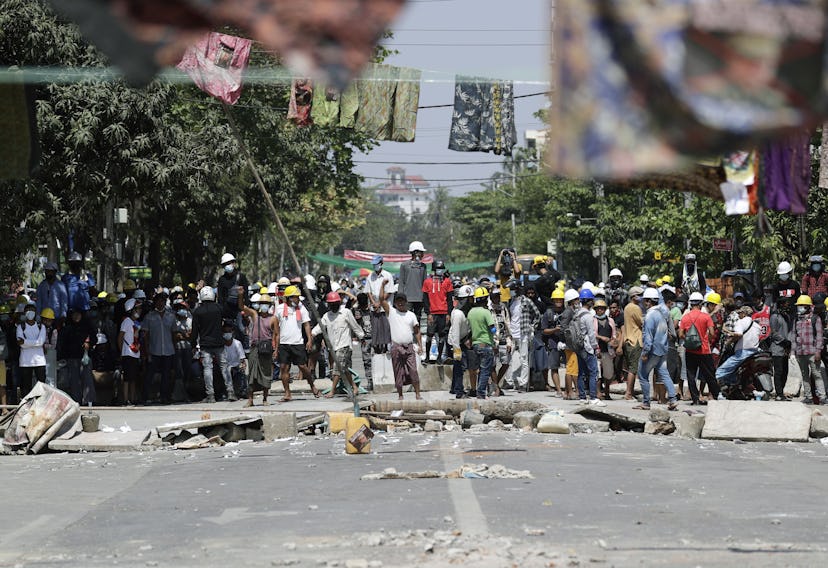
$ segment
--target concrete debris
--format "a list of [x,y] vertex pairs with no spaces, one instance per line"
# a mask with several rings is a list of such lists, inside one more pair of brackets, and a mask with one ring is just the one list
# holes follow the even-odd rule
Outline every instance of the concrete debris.
[[540,417],[536,412],[522,411],[514,414],[512,423],[514,427],[523,430],[533,430],[538,424]]
[[498,430],[505,429],[506,425],[500,420],[495,419],[488,422],[487,425],[490,429],[494,430]]
[[675,413],[670,417],[675,427],[675,434],[681,437],[697,439],[700,438],[705,422],[705,415],[701,413],[689,415],[683,412]]
[[284,438],[295,437],[298,432],[296,414],[292,413],[269,413],[262,416],[262,429],[265,442]]
[[565,416],[564,412],[559,410],[552,410],[540,416],[537,426],[537,431],[541,433],[548,433],[567,434],[570,432],[569,427],[569,423]]
[[213,418],[204,420],[184,422],[174,423],[170,423],[159,426],[156,429],[159,434],[167,432],[182,430],[193,430],[226,424],[249,421],[259,419],[258,415],[254,416],[243,414],[241,415],[236,415],[219,418]]
[[457,479],[461,478],[470,479],[534,479],[529,471],[523,470],[513,470],[497,464],[490,466],[486,464],[467,464],[458,469],[447,472],[428,470],[417,472],[399,472],[394,468],[386,468],[383,472],[363,475],[360,480],[413,479]]
[[221,437],[217,436],[209,438],[201,434],[194,436],[187,440],[179,443],[174,446],[177,449],[186,450],[211,447],[221,446],[225,445],[225,441]]
[[605,408],[590,406],[585,406],[572,412],[581,415],[591,419],[609,422],[610,426],[613,430],[627,430],[643,432],[644,426],[647,420],[644,415],[631,415],[618,413]]
[[470,431],[477,432],[486,431],[490,431],[491,429],[488,424],[472,424],[469,428]]
[[649,413],[649,420],[652,422],[669,422],[671,419],[671,414],[668,410],[661,408],[652,408]]
[[442,422],[434,420],[427,420],[425,423],[423,428],[425,432],[438,432],[442,431],[443,427]]
[[574,414],[564,415],[564,418],[568,423],[569,432],[573,434],[590,434],[600,432],[609,432],[609,422],[594,420],[590,420],[580,415]]
[[50,441],[63,437],[70,438],[81,430],[79,405],[68,395],[62,391],[38,381],[15,409],[0,420],[0,429],[4,431],[2,449],[7,452],[21,451],[35,454],[47,447]]
[[644,433],[658,435],[668,435],[674,432],[676,428],[672,422],[666,421],[649,421],[645,424]]
[[795,441],[808,442],[812,419],[811,412],[804,404],[793,402],[770,402],[715,400],[708,403],[705,422],[702,433],[702,438],[731,440],[736,438],[747,441]]
[[828,416],[823,415],[819,410],[815,410],[812,415],[810,429],[810,436],[814,438],[824,438],[828,437]]
[[544,529],[534,528],[530,528],[526,527],[528,528],[524,528],[524,533],[528,536],[541,536],[545,535],[545,531]]
[[98,452],[135,451],[144,448],[151,434],[151,430],[140,430],[138,431],[105,433],[101,431],[88,433],[82,432],[69,439],[54,439],[50,441],[48,446],[51,451],[80,452]]
[[436,409],[432,409],[425,412],[426,415],[429,416],[433,417],[438,416],[443,417],[447,416],[446,412],[443,410]]
[[484,423],[485,417],[480,411],[476,409],[472,408],[465,410],[460,413],[460,423],[464,428],[468,428],[474,425],[479,425]]

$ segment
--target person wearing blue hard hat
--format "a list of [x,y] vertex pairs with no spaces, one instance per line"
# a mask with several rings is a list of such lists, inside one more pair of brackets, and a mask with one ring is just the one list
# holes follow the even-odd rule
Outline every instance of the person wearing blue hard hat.
[[371,262],[373,270],[366,280],[365,290],[368,295],[371,317],[372,341],[371,346],[374,354],[382,354],[387,352],[391,341],[390,330],[386,312],[382,308],[381,299],[383,289],[386,296],[396,292],[392,275],[388,271],[383,269],[383,256],[375,255]]

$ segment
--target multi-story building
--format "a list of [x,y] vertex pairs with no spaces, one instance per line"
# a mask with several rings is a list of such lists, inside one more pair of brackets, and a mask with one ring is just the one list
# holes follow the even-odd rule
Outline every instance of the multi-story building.
[[404,168],[396,166],[387,169],[388,178],[386,182],[375,189],[375,193],[381,204],[398,209],[409,217],[416,213],[426,213],[431,200],[431,186],[421,175],[407,175]]

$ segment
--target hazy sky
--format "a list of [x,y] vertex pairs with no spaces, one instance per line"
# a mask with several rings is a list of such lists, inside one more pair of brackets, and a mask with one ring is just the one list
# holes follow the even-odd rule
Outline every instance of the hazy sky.
[[[385,44],[401,52],[385,61],[392,65],[417,68],[423,71],[419,106],[453,104],[454,78],[456,73],[513,80],[515,96],[548,91],[550,6],[547,0],[409,0],[401,16],[392,26],[394,38]],[[452,111],[451,107],[418,110],[416,141],[412,143],[384,142],[368,154],[357,157],[357,171],[366,177],[366,184],[373,185],[385,178],[387,168],[397,163],[410,174],[421,174],[435,186],[442,183],[455,195],[480,189],[478,181],[437,181],[488,177],[500,169],[501,156],[482,152],[458,152],[447,149]],[[547,103],[544,95],[515,99],[516,128],[520,145],[525,145],[524,131],[543,126],[532,114]],[[403,162],[476,162],[468,165],[410,165]],[[368,161],[378,161],[391,163],[364,163]]]

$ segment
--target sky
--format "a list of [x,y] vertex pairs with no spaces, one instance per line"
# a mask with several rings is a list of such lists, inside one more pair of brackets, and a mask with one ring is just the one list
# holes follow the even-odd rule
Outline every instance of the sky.
[[[515,96],[548,91],[549,74],[550,0],[408,0],[402,14],[391,26],[395,38],[382,43],[400,52],[385,61],[391,65],[416,68],[423,71],[419,105],[426,106],[453,103],[455,73],[513,80]],[[356,156],[357,172],[366,177],[365,185],[376,185],[386,178],[386,168],[399,164],[409,174],[420,174],[434,186],[444,185],[454,196],[481,189],[479,180],[501,170],[502,156],[483,152],[457,152],[448,149],[448,138],[451,122],[451,108],[419,109],[415,143],[383,142],[368,153]],[[524,132],[528,129],[540,129],[543,125],[532,114],[547,104],[546,96],[533,96],[515,99],[515,119],[519,145],[525,146]],[[439,162],[475,162],[467,165],[440,165]],[[408,164],[404,162],[430,162],[430,164]]]

